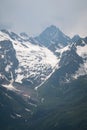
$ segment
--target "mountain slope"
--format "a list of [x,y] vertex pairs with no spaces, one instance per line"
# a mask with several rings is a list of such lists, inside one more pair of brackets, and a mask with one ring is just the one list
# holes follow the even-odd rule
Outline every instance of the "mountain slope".
[[38,89],[38,93],[41,98],[43,97],[42,104],[41,102],[40,109],[45,113],[38,121],[33,124],[32,128],[36,130],[36,128],[39,130],[45,130],[43,129],[52,130],[74,130],[86,130],[87,128],[87,71],[86,67],[87,57],[87,53],[86,49],[87,45],[87,38],[82,39],[80,38],[77,42],[70,44],[72,45],[67,46],[64,48],[57,51],[57,52],[61,58],[59,64],[60,68],[54,72],[52,76]]
[[[1,110],[0,117],[0,123],[1,121],[0,128],[6,130],[17,130],[21,129],[25,130],[58,130],[86,130],[87,128],[87,38],[81,38],[78,36],[74,36],[73,40],[68,37],[64,34],[57,28],[54,26],[52,26],[47,28],[44,32],[44,36],[41,36],[41,42],[37,39],[31,38],[26,34],[22,32],[19,36],[13,32],[9,32],[5,30],[0,31],[0,112]],[[44,38],[46,38],[46,42],[45,43]],[[47,46],[47,48],[43,46]]]
[[[55,67],[58,61],[56,56],[49,50],[45,47],[42,47],[38,45],[35,45],[31,43],[28,41],[23,40],[22,38],[11,32],[4,31],[6,32],[0,32],[0,49],[1,55],[0,64],[1,69],[0,74],[1,79],[0,77],[2,83],[5,84],[5,79],[9,84],[9,81],[12,85],[14,83],[25,84],[34,88],[35,87],[39,85],[47,79],[52,72],[53,74],[53,70],[55,70]],[[51,62],[51,57],[53,60],[53,62]],[[4,83],[3,81],[4,79]]]
[[40,120],[38,119],[36,123],[32,126],[34,130],[38,129],[39,130],[45,130],[43,129],[50,130],[58,130],[56,129],[63,130],[82,130],[86,130],[87,128],[87,76],[85,76],[77,79],[70,83],[62,85],[58,85],[56,80],[56,83],[55,84],[54,77],[51,77],[43,86],[39,88],[39,96],[43,97],[43,102],[40,107],[41,111],[42,109],[43,113],[45,113],[40,119]]
[[29,104],[30,102],[28,100],[26,101],[19,95],[12,91],[8,91],[5,87],[4,89],[0,84],[0,129],[7,130],[14,130],[25,129],[27,121],[28,119],[29,121],[29,117],[30,119],[34,110],[34,106],[33,106]]

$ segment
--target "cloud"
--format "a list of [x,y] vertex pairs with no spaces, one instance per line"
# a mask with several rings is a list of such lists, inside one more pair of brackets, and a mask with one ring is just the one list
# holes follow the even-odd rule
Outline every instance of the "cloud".
[[86,4],[87,6],[87,0],[1,0],[0,3],[0,23],[5,23],[5,25],[9,23],[11,23],[11,26],[13,26],[14,30],[18,32],[24,31],[30,34],[31,35],[39,34],[42,30],[51,24],[54,24],[64,31],[67,34],[72,36],[73,35],[77,33],[81,35],[87,35],[87,30],[86,32],[87,24],[87,19],[86,12],[87,14],[87,9]]

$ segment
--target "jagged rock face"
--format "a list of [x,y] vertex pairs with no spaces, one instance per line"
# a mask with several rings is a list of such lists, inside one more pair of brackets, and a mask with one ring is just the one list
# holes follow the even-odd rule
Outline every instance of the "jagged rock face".
[[60,67],[58,71],[57,69],[58,75],[59,76],[57,76],[59,80],[59,83],[61,79],[61,82],[68,82],[74,79],[76,79],[80,76],[85,75],[87,75],[87,51],[86,53],[87,46],[87,42],[86,38],[83,39],[79,38],[81,39],[77,40],[77,42],[75,42],[67,46],[62,49],[59,50],[58,48],[56,51],[57,54],[60,58],[59,65]]
[[49,48],[50,50],[55,51],[56,48],[61,48],[69,44],[71,40],[71,39],[62,32],[59,30],[60,29],[55,26],[51,25],[51,26],[47,28],[37,37],[35,39],[43,45]]
[[72,39],[72,42],[77,42],[80,38],[80,36],[79,35],[75,35]]
[[12,78],[11,76],[12,76],[11,74],[13,74],[13,76],[14,80],[16,76],[15,73],[15,71],[18,65],[18,61],[16,57],[16,53],[14,49],[11,41],[9,40],[3,40],[5,41],[0,41],[0,75],[1,79],[0,77],[0,82],[5,83],[5,82],[9,82]]

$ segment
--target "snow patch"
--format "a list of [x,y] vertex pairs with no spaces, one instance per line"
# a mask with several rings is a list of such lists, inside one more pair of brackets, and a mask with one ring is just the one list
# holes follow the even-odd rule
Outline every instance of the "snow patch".
[[77,46],[77,54],[83,58],[87,57],[87,45],[83,46]]
[[9,71],[11,67],[10,65],[7,65],[5,69],[6,72],[10,72]]
[[19,114],[14,114],[18,117],[20,118],[23,117]]
[[2,86],[10,90],[16,91],[18,89],[13,88],[15,87],[11,85],[13,84],[8,84],[10,85],[4,85]]
[[81,64],[79,68],[72,77],[76,79],[80,76],[83,76],[87,74],[87,61],[85,62],[83,63],[85,64]]
[[62,56],[62,53],[67,51],[70,50],[70,45],[67,45],[67,46],[61,49],[58,49],[54,52],[57,52],[61,54]]
[[77,50],[76,51],[79,56],[83,58],[83,61],[84,63],[80,65],[79,69],[77,70],[73,76],[73,78],[77,79],[79,76],[82,76],[87,74],[87,44],[86,46],[83,40],[83,42],[84,46],[77,46]]
[[[14,81],[12,72],[9,73],[11,73],[11,77],[10,84],[3,84],[3,88],[4,87],[9,90],[16,91],[20,91],[16,89],[13,85],[13,83]],[[8,80],[5,76],[4,78],[8,81]]]
[[1,58],[3,59],[5,56],[4,55],[0,55]]
[[26,108],[24,109],[28,112],[32,111],[30,109]]

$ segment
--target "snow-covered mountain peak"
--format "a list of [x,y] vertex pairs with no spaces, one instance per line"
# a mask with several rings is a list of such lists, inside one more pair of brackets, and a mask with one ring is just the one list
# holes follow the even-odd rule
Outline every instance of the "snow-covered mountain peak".
[[56,48],[58,48],[62,47],[62,48],[69,44],[71,41],[71,39],[60,30],[60,29],[53,25],[52,25],[48,27],[39,35],[40,36],[35,37],[35,41],[36,40],[43,45],[49,48],[51,51],[55,52]]
[[[45,47],[44,47],[37,45],[33,44],[28,41],[23,40],[21,41],[18,39],[16,38],[15,40],[14,38],[9,36],[9,34],[2,32],[0,32],[0,43],[1,57],[3,58],[7,56],[8,58],[9,59],[3,59],[8,61],[7,62],[3,61],[0,63],[3,64],[5,64],[5,66],[3,65],[3,70],[5,70],[1,72],[7,82],[8,79],[9,83],[12,79],[13,77],[13,82],[21,84],[27,84],[28,86],[35,87],[39,85],[47,79],[48,76],[52,74],[55,69],[56,64],[58,63],[58,59],[57,58],[50,50]],[[13,50],[14,54],[10,51]],[[13,59],[13,54],[15,58],[16,59]],[[12,49],[10,49],[9,45],[10,45]],[[14,74],[13,72],[13,68],[14,68]],[[13,64],[15,64],[16,61],[16,66]],[[14,60],[10,60],[11,59],[12,59]]]
[[48,27],[42,32],[45,33],[50,37],[53,36],[56,36],[56,33],[62,33],[60,30],[60,29],[53,25],[52,25]]

